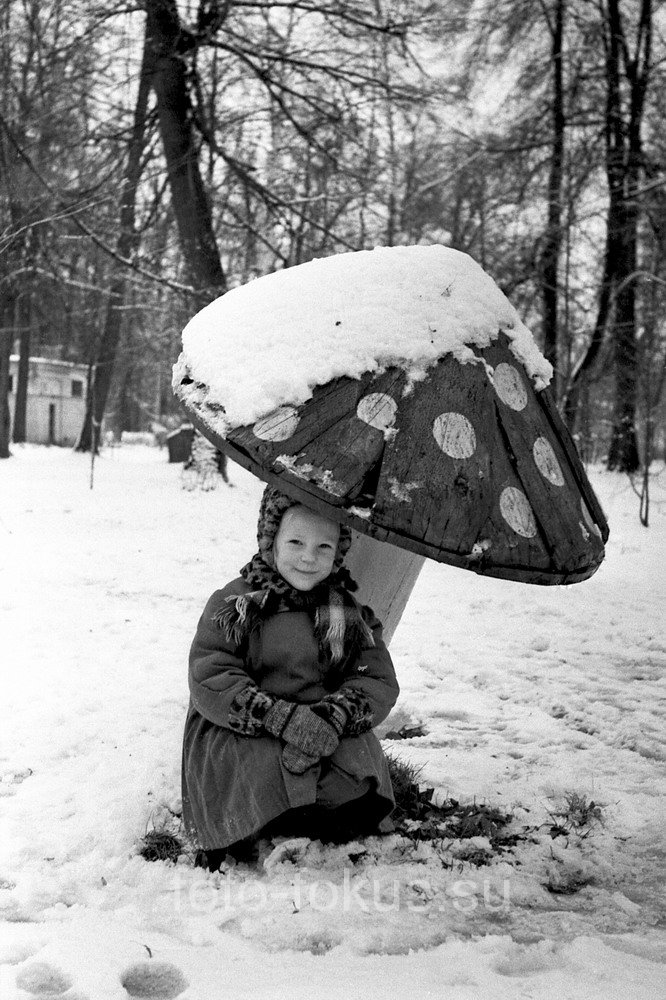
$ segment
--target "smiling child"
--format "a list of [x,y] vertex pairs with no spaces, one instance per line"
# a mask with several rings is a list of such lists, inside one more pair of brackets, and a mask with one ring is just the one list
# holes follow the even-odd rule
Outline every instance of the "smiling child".
[[356,586],[342,563],[351,541],[349,529],[323,517],[270,486],[263,494],[258,525],[258,552],[235,580],[213,594],[205,607],[191,648],[189,671],[190,699],[183,744],[183,811],[186,828],[201,848],[200,862],[215,870],[227,854],[250,861],[260,838],[297,835],[339,842],[375,832],[394,805],[388,765],[372,728],[385,719],[398,697],[398,686],[379,622],[369,608],[360,605],[353,596]]

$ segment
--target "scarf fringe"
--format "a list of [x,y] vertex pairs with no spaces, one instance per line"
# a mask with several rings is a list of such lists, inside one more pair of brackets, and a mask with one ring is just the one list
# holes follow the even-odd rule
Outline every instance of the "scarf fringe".
[[[346,629],[346,616],[341,596],[336,591],[332,591],[330,595],[328,610],[329,624],[325,638],[330,648],[333,662],[339,662],[344,656],[344,641]],[[321,615],[321,609],[317,614],[318,619]]]
[[253,592],[246,595],[233,596],[226,598],[227,607],[220,608],[214,615],[212,619],[215,624],[224,631],[227,638],[236,646],[240,645],[244,638],[250,633],[257,622],[258,614],[258,604],[253,598],[256,593],[260,593],[265,600],[265,595],[261,592]]
[[280,610],[314,610],[315,636],[324,654],[329,657],[332,664],[339,664],[347,655],[375,645],[373,634],[363,617],[362,608],[351,594],[335,587],[325,588],[318,604],[308,601],[306,596],[298,594],[294,600],[268,587],[251,591],[247,594],[229,596],[225,602],[226,606],[218,610],[212,617],[213,622],[223,631],[230,642],[238,646],[246,639],[263,618]]
[[339,591],[330,590],[328,604],[319,607],[315,615],[315,634],[321,644],[330,649],[332,663],[339,663],[348,651],[375,647],[373,634],[363,617],[362,609],[351,595],[342,595]]

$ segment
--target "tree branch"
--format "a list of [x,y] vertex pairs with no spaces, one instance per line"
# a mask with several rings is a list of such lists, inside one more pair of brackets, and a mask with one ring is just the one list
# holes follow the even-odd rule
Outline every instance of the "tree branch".
[[302,0],[268,0],[261,2],[254,0],[235,0],[234,5],[237,8],[264,10],[278,9],[299,10],[312,14],[319,14],[324,17],[346,22],[358,27],[399,38],[403,38],[409,26],[413,23],[406,20],[393,22],[389,20],[382,23],[365,20],[357,16],[350,14],[347,10],[334,7],[330,5],[313,3],[307,3]]
[[[30,157],[24,150],[15,137],[4,117],[0,113],[0,123],[13,147],[45,190],[54,197],[60,208],[60,213],[67,213],[73,224],[101,250],[122,265],[151,281],[188,296],[196,296],[195,288],[168,279],[149,271],[137,263],[118,254],[113,247],[95,233],[84,223],[76,217],[75,212],[82,211],[88,206],[81,206],[74,208],[65,204],[52,186],[43,176]],[[52,218],[59,219],[58,214]]]
[[252,176],[250,170],[234,157],[228,154],[219,146],[202,121],[197,117],[196,123],[206,143],[227,165],[232,171],[244,184],[258,195],[268,207],[274,211],[279,208],[293,213],[309,225],[312,229],[317,230],[330,237],[341,246],[353,251],[359,248],[315,221],[289,203],[272,192]]

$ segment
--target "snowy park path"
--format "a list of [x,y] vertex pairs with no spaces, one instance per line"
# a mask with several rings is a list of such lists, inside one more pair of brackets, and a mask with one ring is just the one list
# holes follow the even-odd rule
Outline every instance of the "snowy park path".
[[[109,450],[96,462],[94,490],[89,489],[89,458],[62,450],[24,447],[0,467],[0,625],[3,637],[3,705],[0,798],[3,825],[0,870],[0,996],[15,999],[42,996],[97,1000],[145,995],[161,998],[387,998],[654,998],[665,996],[666,680],[665,475],[654,482],[653,527],[641,529],[632,487],[622,477],[600,473],[592,477],[612,527],[607,560],[592,580],[569,588],[539,588],[489,579],[427,562],[391,647],[403,693],[384,731],[418,723],[425,735],[384,744],[392,753],[422,768],[421,779],[440,798],[485,802],[513,815],[514,845],[498,854],[483,839],[416,846],[398,835],[332,849],[302,840],[267,848],[260,870],[240,865],[208,877],[183,858],[180,864],[146,863],[135,850],[147,827],[178,812],[180,738],[187,698],[185,662],[196,621],[211,590],[232,577],[252,553],[260,485],[236,467],[230,472],[234,486],[205,493],[181,489],[180,466],[168,466],[164,453],[140,447]],[[587,823],[573,824],[572,802],[588,806]]]

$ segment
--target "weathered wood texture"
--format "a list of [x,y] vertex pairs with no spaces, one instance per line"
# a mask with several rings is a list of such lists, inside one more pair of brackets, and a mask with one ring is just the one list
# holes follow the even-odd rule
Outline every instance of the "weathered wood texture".
[[425,379],[408,384],[406,373],[397,367],[358,379],[342,378],[314,390],[312,398],[300,407],[286,406],[247,427],[233,429],[224,437],[218,432],[220,407],[207,404],[205,387],[186,379],[181,397],[194,423],[215,445],[264,480],[291,492],[305,503],[367,535],[430,558],[493,576],[540,584],[572,583],[588,578],[602,562],[608,527],[570,438],[547,390],[537,393],[503,333],[488,348],[476,352],[476,360],[462,365],[450,354],[429,370]]

